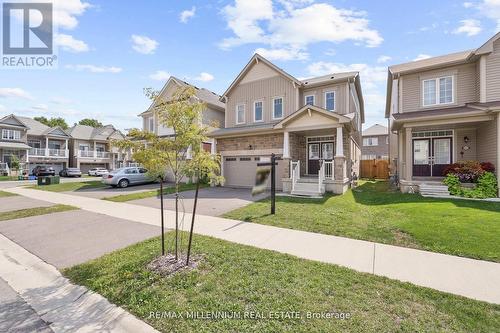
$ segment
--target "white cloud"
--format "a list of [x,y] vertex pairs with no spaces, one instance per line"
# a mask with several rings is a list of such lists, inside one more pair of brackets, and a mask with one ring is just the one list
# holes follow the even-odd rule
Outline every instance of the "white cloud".
[[284,49],[286,48],[278,49],[271,49],[259,48],[255,50],[255,53],[258,53],[269,60],[305,60],[309,58],[309,54],[306,52],[299,49]]
[[146,36],[136,35],[135,34],[131,36],[131,38],[133,43],[132,48],[136,51],[143,54],[153,54],[159,44],[157,41],[150,38]]
[[385,63],[391,60],[393,58],[391,57],[386,55],[382,55],[377,58],[377,63]]
[[49,109],[47,105],[45,104],[39,104],[37,105],[36,105],[32,107],[34,110],[41,111],[47,111]]
[[456,29],[452,32],[455,34],[465,34],[470,37],[470,36],[474,36],[478,34],[482,31],[480,21],[475,19],[465,19],[460,21],[461,25]]
[[99,66],[87,64],[80,64],[78,65],[66,65],[65,67],[69,69],[72,69],[78,71],[86,71],[94,73],[120,73],[123,69],[119,67],[109,66]]
[[57,96],[50,99],[50,103],[56,104],[60,105],[69,104],[72,102],[71,100],[64,97],[61,97]]
[[167,72],[162,70],[159,70],[154,73],[149,75],[149,78],[155,80],[160,81],[164,81],[171,77],[170,73]]
[[84,42],[80,40],[78,40],[74,38],[70,35],[64,34],[59,34],[55,35],[54,40],[55,45],[62,47],[63,50],[76,53],[85,52],[87,52],[89,49],[88,45]]
[[194,6],[190,9],[192,10],[186,10],[182,11],[179,17],[180,22],[185,23],[187,23],[190,18],[194,17],[196,11],[196,7]]
[[464,8],[470,8],[474,6],[474,4],[470,2],[464,2],[463,5]]
[[29,93],[24,90],[20,88],[0,88],[0,98],[20,98],[29,100],[33,100],[33,98]]
[[203,72],[198,75],[198,76],[194,78],[194,80],[204,82],[208,82],[213,80],[214,78],[215,77],[211,74],[206,72]]
[[91,5],[89,3],[83,2],[79,0],[54,0],[54,7],[53,18],[54,22],[58,27],[66,29],[74,29],[78,24],[77,16],[81,16]]
[[431,55],[425,54],[421,54],[417,55],[417,57],[413,59],[413,61],[417,61],[427,59],[432,57]]
[[227,49],[236,46],[252,43],[262,43],[268,45],[273,49],[284,49],[306,51],[309,44],[324,42],[338,43],[350,40],[371,47],[379,46],[383,40],[377,30],[369,28],[369,22],[365,12],[341,9],[325,3],[311,3],[311,1],[289,1],[281,0],[273,4],[272,0],[236,0],[234,4],[225,6],[222,13],[227,22],[228,28],[234,33],[234,37],[226,38],[220,43],[220,48]]
[[334,49],[329,49],[325,51],[324,54],[328,56],[335,56],[337,53],[338,52]]
[[0,104],[0,112],[5,112],[6,111],[6,107],[5,106]]

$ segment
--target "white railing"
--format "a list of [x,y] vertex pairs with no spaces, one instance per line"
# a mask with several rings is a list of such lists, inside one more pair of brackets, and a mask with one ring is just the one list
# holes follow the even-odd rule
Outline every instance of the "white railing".
[[78,153],[78,157],[85,158],[110,158],[111,155],[110,152],[102,151],[93,151],[83,150],[79,150]]
[[84,150],[79,150],[78,153],[78,157],[94,157],[94,151]]
[[318,174],[318,193],[323,193],[323,184],[325,177],[325,164],[323,160],[319,160],[320,168]]
[[30,157],[31,156],[45,156],[46,154],[46,150],[43,148],[30,148],[28,153]]
[[99,158],[110,158],[110,152],[100,151],[96,151],[96,157]]
[[300,160],[299,160],[295,162],[294,161],[290,161],[290,169],[291,187],[291,191],[294,191],[297,180],[300,179]]
[[324,161],[325,173],[325,179],[334,179],[334,162],[332,161]]
[[62,149],[49,149],[49,156],[54,157],[67,157],[68,155],[68,150]]

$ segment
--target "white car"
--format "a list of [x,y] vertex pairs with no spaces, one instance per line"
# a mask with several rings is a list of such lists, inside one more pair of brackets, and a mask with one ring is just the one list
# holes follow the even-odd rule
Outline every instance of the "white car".
[[93,168],[88,171],[88,175],[91,176],[102,176],[107,174],[110,172],[107,169],[98,167],[99,168]]

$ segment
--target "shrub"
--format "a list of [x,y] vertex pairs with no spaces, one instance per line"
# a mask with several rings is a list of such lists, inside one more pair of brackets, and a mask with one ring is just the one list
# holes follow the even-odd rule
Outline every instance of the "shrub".
[[467,183],[476,183],[481,176],[486,172],[492,172],[491,169],[495,169],[491,163],[487,162],[480,163],[476,161],[463,161],[461,162],[455,163],[445,168],[443,172],[443,176],[447,176],[449,174],[454,174],[458,176],[460,182]]
[[444,184],[448,186],[448,189],[451,195],[462,196],[462,190],[461,183],[458,176],[457,175],[452,173],[448,173],[443,181]]
[[472,189],[462,187],[459,177],[455,174],[449,173],[443,181],[448,187],[450,194],[470,198],[489,198],[496,197],[498,192],[498,187],[497,180],[495,176],[492,172],[484,172],[478,179],[476,187]]
[[487,172],[491,172],[492,174],[495,170],[495,166],[490,162],[481,162],[480,164],[482,169]]

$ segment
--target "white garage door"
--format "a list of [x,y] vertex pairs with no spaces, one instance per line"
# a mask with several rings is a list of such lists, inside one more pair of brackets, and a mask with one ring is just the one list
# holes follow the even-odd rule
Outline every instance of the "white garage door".
[[[257,163],[259,163],[261,158],[260,156],[240,156],[238,157],[224,157],[223,164],[223,171],[225,179],[225,186],[230,187],[253,187],[255,184],[255,180],[257,167]],[[281,191],[282,187],[281,179],[284,174],[284,165],[286,162],[282,160],[278,160],[276,181],[276,188]],[[268,183],[268,187],[270,187],[270,180]]]
[[80,169],[83,174],[84,174],[88,173],[88,169],[89,170],[93,168],[101,167],[102,168],[106,168],[107,166],[107,164],[87,164],[81,163],[80,165]]

